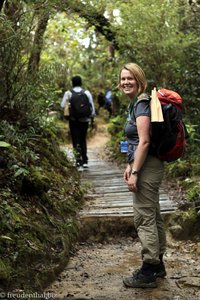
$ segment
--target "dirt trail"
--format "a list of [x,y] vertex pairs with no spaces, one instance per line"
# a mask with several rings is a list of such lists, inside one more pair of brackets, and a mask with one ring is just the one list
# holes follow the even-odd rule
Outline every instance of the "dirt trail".
[[[113,238],[106,236],[104,241],[100,242],[89,240],[82,243],[77,243],[74,248],[68,265],[53,284],[48,287],[47,291],[54,295],[56,299],[68,299],[113,300],[133,300],[131,299],[144,300],[200,300],[200,244],[189,241],[174,241],[168,234],[168,247],[165,256],[165,261],[167,272],[167,277],[163,279],[158,279],[158,288],[154,289],[128,289],[124,287],[122,281],[123,277],[130,275],[132,271],[140,267],[141,260],[140,255],[140,244],[138,240],[131,237],[119,237]],[[99,129],[98,134],[89,140],[88,147],[98,148],[100,153],[102,148],[110,137],[106,133],[106,126],[102,125]]]
[[140,245],[138,241],[131,238],[125,238],[106,241],[101,243],[85,242],[87,243],[77,244],[70,261],[64,272],[60,275],[58,279],[48,290],[55,295],[59,299],[88,299],[101,300],[129,300],[133,299],[142,300],[196,300],[200,299],[200,262],[196,246],[191,242],[184,243],[180,242],[169,246],[165,258],[165,262],[167,270],[167,277],[163,279],[158,279],[158,288],[154,289],[128,289],[123,286],[122,279],[140,266]]
[[103,149],[108,141],[110,137],[108,132],[107,131],[107,124],[100,124],[97,129],[97,133],[88,140],[88,148],[95,149]]

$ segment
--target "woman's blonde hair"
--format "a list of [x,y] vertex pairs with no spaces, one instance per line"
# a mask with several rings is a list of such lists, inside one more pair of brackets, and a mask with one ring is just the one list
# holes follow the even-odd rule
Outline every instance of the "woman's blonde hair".
[[142,69],[140,66],[134,63],[126,63],[121,69],[119,74],[118,83],[118,87],[120,87],[121,75],[122,70],[125,69],[131,72],[133,75],[138,85],[138,94],[145,92],[145,91],[147,87],[147,82],[144,71]]

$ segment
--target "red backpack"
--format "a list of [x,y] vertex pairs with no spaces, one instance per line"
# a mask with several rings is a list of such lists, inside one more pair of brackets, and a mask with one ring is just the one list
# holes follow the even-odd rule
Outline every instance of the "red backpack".
[[186,128],[183,122],[182,117],[183,105],[183,101],[180,95],[173,91],[162,88],[156,92],[161,105],[163,114],[164,122],[152,122],[152,131],[150,151],[155,154],[161,160],[169,162],[175,161],[183,156],[185,152],[186,142]]

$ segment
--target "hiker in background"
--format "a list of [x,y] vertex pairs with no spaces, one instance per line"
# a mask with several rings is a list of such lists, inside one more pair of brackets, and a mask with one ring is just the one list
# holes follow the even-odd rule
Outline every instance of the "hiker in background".
[[148,95],[144,93],[147,87],[147,83],[144,72],[137,64],[130,63],[123,66],[119,74],[119,88],[130,100],[128,111],[128,115],[124,130],[126,140],[128,143],[127,151],[128,163],[124,173],[124,179],[127,184],[128,188],[133,194],[134,223],[142,248],[141,252],[142,260],[142,265],[140,269],[134,271],[131,277],[124,278],[123,282],[126,287],[139,288],[150,288],[157,287],[156,277],[166,277],[166,271],[163,261],[163,257],[166,247],[166,235],[164,227],[164,223],[161,215],[159,201],[159,188],[163,177],[164,167],[163,162],[154,156],[149,154],[150,144],[150,100]]
[[112,90],[111,92],[110,88],[107,88],[105,92],[105,108],[109,113],[109,119],[112,115]]
[[119,115],[120,107],[120,100],[118,96],[117,97],[116,93],[113,93],[112,102],[112,116],[117,116]]
[[74,76],[72,79],[72,85],[73,89],[65,92],[63,98],[61,102],[61,106],[65,111],[67,105],[69,116],[68,115],[69,123],[69,127],[72,140],[73,148],[75,150],[76,164],[79,170],[83,170],[83,168],[88,168],[87,143],[87,133],[89,125],[90,118],[94,119],[95,115],[95,109],[92,96],[89,90],[83,90],[82,85],[82,80],[80,76]]
[[98,106],[97,110],[97,114],[99,114],[100,109],[104,107],[105,105],[105,97],[103,93],[104,92],[100,92],[97,97]]

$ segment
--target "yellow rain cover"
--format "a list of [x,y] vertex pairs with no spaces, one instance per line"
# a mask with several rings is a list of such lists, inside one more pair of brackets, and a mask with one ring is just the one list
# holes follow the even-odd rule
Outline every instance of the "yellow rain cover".
[[151,114],[151,122],[164,122],[163,115],[162,111],[161,104],[157,96],[156,88],[154,88],[151,93],[151,100],[150,104]]

